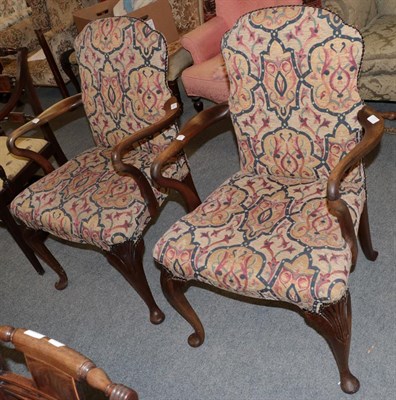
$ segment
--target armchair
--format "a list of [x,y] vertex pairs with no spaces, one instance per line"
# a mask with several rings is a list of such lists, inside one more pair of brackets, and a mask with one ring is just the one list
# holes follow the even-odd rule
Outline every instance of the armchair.
[[91,360],[60,342],[31,330],[19,329],[2,325],[0,329],[0,343],[11,343],[16,350],[24,354],[27,366],[31,374],[31,378],[26,377],[13,373],[0,363],[0,399],[4,400],[11,399],[40,400],[81,400],[85,398],[84,389],[81,385],[82,382],[99,391],[112,400],[138,400],[138,396],[135,391],[121,384],[114,384],[102,369],[97,367]]
[[216,103],[221,103],[227,100],[229,92],[229,81],[225,70],[224,61],[220,51],[220,45],[222,37],[227,30],[231,28],[240,15],[258,8],[288,4],[293,5],[298,4],[302,4],[302,0],[255,0],[251,1],[235,0],[216,0],[216,16],[182,37],[182,46],[191,54],[194,64],[183,71],[181,76],[184,88],[188,96],[192,97],[195,109],[200,112],[203,108],[203,104],[200,98],[204,98],[212,101]]
[[[65,99],[46,110],[33,121],[26,124],[12,133],[8,143],[10,149],[14,154],[18,152],[17,139],[30,131],[33,127],[50,121],[67,111],[83,105],[88,118],[96,146],[81,153],[56,170],[51,172],[51,166],[43,159],[37,160],[49,174],[30,186],[13,200],[10,209],[14,216],[23,223],[25,234],[30,245],[58,275],[57,289],[65,288],[68,282],[66,273],[44,244],[45,231],[68,241],[93,245],[102,251],[108,260],[136,290],[148,306],[152,323],[161,323],[164,315],[155,302],[147,282],[142,264],[144,248],[143,233],[150,221],[156,217],[168,193],[153,183],[149,172],[152,161],[177,135],[178,129],[175,122],[181,112],[177,103],[166,84],[167,50],[164,36],[144,22],[126,17],[97,19],[87,25],[77,37],[75,46],[82,85],[82,93]],[[167,176],[175,180],[197,204],[199,200],[184,156],[182,152],[165,167]]]
[[362,63],[361,74],[358,82],[361,95],[363,99],[377,101],[396,101],[396,81],[395,77],[396,71],[396,3],[392,0],[322,0],[322,5],[336,13],[346,22],[358,28],[362,34],[365,42],[365,49]]
[[152,165],[152,175],[159,184],[166,186],[168,181],[160,174],[169,157],[176,155],[187,143],[215,121],[230,116],[236,134],[240,157],[240,170],[222,184],[197,208],[174,224],[155,245],[154,257],[161,267],[161,284],[165,295],[173,307],[191,324],[193,331],[187,341],[192,347],[200,346],[204,341],[205,334],[203,325],[184,294],[189,285],[197,282],[246,297],[276,301],[301,313],[307,323],[318,331],[328,342],[336,359],[343,392],[354,393],[359,389],[359,381],[350,371],[348,363],[351,334],[351,303],[347,280],[357,259],[357,236],[367,259],[374,261],[378,255],[371,243],[367,210],[365,177],[361,161],[380,141],[384,128],[384,117],[395,119],[396,113],[381,114],[363,105],[357,89],[357,80],[364,42],[357,30],[345,24],[330,11],[309,7],[291,6],[262,9],[243,15],[222,40],[222,52],[230,82],[229,109],[227,104],[217,105],[198,114],[181,131],[182,141],[175,141]]

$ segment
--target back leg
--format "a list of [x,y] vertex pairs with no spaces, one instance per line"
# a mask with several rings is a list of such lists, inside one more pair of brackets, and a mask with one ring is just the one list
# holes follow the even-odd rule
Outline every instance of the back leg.
[[25,239],[33,250],[59,277],[58,281],[55,284],[55,288],[58,290],[62,290],[66,288],[68,284],[68,278],[66,273],[60,264],[46,246],[44,242],[49,233],[39,230],[37,231],[29,228],[24,225],[20,225],[23,227],[23,234]]
[[367,200],[364,205],[361,217],[358,231],[358,235],[361,247],[367,259],[371,261],[375,261],[379,253],[373,249],[369,224],[368,212],[367,205]]
[[22,231],[17,223],[14,219],[7,207],[4,207],[0,213],[0,218],[4,223],[7,229],[10,233],[23,252],[37,272],[38,274],[43,275],[45,271],[33,251],[25,240],[23,236]]

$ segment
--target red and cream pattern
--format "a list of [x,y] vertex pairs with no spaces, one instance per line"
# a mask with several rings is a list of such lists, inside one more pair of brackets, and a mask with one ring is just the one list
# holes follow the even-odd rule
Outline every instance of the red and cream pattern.
[[[154,257],[175,276],[187,280],[199,280],[223,289],[253,297],[281,300],[295,304],[301,308],[316,311],[320,304],[337,301],[345,294],[351,263],[351,252],[341,233],[337,219],[329,212],[326,199],[326,186],[329,173],[337,163],[359,141],[360,127],[355,116],[362,105],[357,89],[357,79],[362,53],[362,41],[359,33],[328,11],[309,7],[290,6],[258,10],[242,17],[223,38],[223,53],[230,81],[230,110],[239,146],[241,170],[219,187],[195,210],[173,225],[158,242],[154,250]],[[356,230],[365,200],[364,176],[362,167],[358,166],[349,173],[342,184],[343,199],[347,202]]]
[[[158,121],[164,113],[163,108],[166,101],[171,95],[166,83],[167,53],[165,40],[159,32],[153,30],[144,22],[122,17],[95,21],[87,26],[76,39],[77,56],[80,65],[83,101],[97,147],[88,149],[37,182],[20,194],[11,205],[12,212],[33,229],[42,229],[66,240],[95,245],[107,251],[112,246],[129,240],[134,241],[140,237],[150,219],[146,204],[135,181],[131,177],[119,175],[114,169],[111,160],[112,147],[138,130]],[[162,131],[149,140],[142,140],[125,157],[124,161],[141,170],[152,185],[159,205],[166,199],[166,192],[155,187],[150,176],[150,165],[161,150],[176,137],[178,131],[176,125]],[[166,167],[165,175],[181,181],[189,171],[186,159],[182,156]]]

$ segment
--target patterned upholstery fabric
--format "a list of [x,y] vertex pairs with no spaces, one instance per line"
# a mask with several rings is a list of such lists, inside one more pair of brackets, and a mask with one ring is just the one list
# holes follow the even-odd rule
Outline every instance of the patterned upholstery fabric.
[[181,35],[194,29],[202,23],[202,14],[201,16],[202,8],[202,0],[185,0],[181,1],[177,0],[169,0],[172,9],[172,13],[175,21],[176,26],[180,35]]
[[[80,68],[83,101],[97,147],[89,149],[31,186],[17,197],[11,205],[11,211],[33,229],[43,229],[59,237],[76,242],[93,244],[108,251],[112,245],[138,238],[151,218],[135,180],[130,177],[118,175],[112,166],[111,157],[112,147],[134,132],[159,120],[164,114],[162,110],[165,102],[170,98],[170,92],[165,82],[167,63],[166,45],[163,36],[142,21],[121,17],[94,21],[85,27],[76,40],[76,50]],[[123,160],[139,168],[150,180],[149,169],[154,158],[177,134],[177,126],[163,131],[150,140],[142,140]],[[189,170],[185,158],[182,156],[167,166],[166,175],[181,180],[186,176]],[[154,188],[154,192],[160,205],[166,197],[166,193]]]
[[396,82],[395,78],[396,70],[396,3],[392,0],[322,0],[322,5],[327,8],[337,13],[348,23],[358,28],[361,32],[365,42],[365,49],[363,58],[361,75],[358,83],[360,93],[363,99],[367,100],[384,101],[396,101]]
[[51,28],[51,24],[48,12],[47,5],[47,0],[29,0],[29,3],[32,9],[32,22],[35,29],[40,29],[45,31]]
[[[0,136],[0,164],[3,168],[7,177],[11,179],[16,175],[27,165],[30,160],[20,157],[15,156],[8,151],[6,144],[7,140],[7,136]],[[22,148],[31,150],[36,152],[40,152],[47,144],[46,140],[35,138],[22,138],[18,140],[18,146]],[[4,181],[0,180],[0,190],[2,190]]]
[[[337,16],[325,10],[307,7],[290,6],[259,10],[243,16],[223,38],[222,51],[230,81],[230,111],[239,146],[241,170],[219,187],[195,210],[173,225],[157,244],[153,256],[176,277],[186,280],[199,280],[227,290],[253,297],[286,301],[308,310],[317,311],[321,304],[336,301],[345,294],[351,263],[351,251],[342,237],[337,219],[329,213],[326,200],[326,184],[329,173],[341,158],[355,146],[360,134],[360,127],[355,116],[362,105],[357,88],[357,78],[363,49],[361,36],[354,28],[344,25]],[[343,198],[347,201],[356,230],[365,199],[363,167],[358,166],[348,174],[342,185]]]
[[[73,48],[75,38],[77,35],[77,30],[74,23],[72,14],[74,10],[91,5],[97,2],[96,0],[30,0],[32,12],[30,17],[7,29],[0,37],[0,44],[4,47],[15,47],[26,46],[30,51],[29,58],[41,48],[36,36],[34,29],[39,29],[43,31],[47,43],[53,55],[64,82],[68,82],[69,78],[63,71],[60,65],[60,56],[67,50]],[[29,69],[34,85],[39,86],[57,86],[52,70],[44,55],[41,59],[29,61]],[[16,62],[7,62],[4,71],[7,74],[14,76],[16,69]]]
[[[0,47],[12,47],[10,48],[26,47],[30,50],[36,49],[39,45],[36,35],[34,31],[37,23],[44,18],[40,15],[43,13],[36,13],[36,6],[45,7],[45,0],[30,0],[29,3],[30,7],[27,7],[27,4],[25,0],[6,0],[1,2],[0,7],[0,24],[1,28],[0,41]],[[3,18],[8,19],[10,22],[9,26],[2,25],[1,21]]]
[[0,29],[2,30],[12,25],[29,16],[31,9],[27,5],[25,0],[3,0],[0,4]]

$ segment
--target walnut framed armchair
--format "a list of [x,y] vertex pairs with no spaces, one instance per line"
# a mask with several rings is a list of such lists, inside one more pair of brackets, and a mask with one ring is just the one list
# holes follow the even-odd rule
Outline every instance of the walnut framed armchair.
[[165,295],[171,304],[192,326],[193,332],[187,340],[191,347],[201,346],[205,337],[204,327],[184,293],[190,284],[198,282],[246,297],[276,301],[294,309],[325,338],[333,352],[339,371],[342,391],[354,394],[359,388],[359,381],[349,370],[349,353],[351,338],[351,305],[348,278],[357,260],[357,238],[367,259],[374,261],[377,256],[371,241],[368,218],[365,176],[361,159],[378,145],[384,130],[384,118],[396,118],[394,113],[382,114],[364,105],[356,88],[363,48],[363,41],[358,31],[327,10],[300,5],[262,9],[243,15],[222,39],[222,51],[230,84],[229,105],[221,104],[200,113],[181,130],[183,140],[175,141],[152,165],[152,175],[158,183],[167,186],[167,181],[160,173],[169,158],[178,153],[193,137],[198,135],[213,121],[230,117],[236,134],[240,158],[240,170],[216,189],[192,212],[181,218],[163,235],[154,248],[154,257],[162,269],[161,284]]
[[[142,264],[144,248],[143,234],[149,223],[157,216],[161,206],[167,198],[168,191],[155,184],[150,177],[150,167],[153,160],[178,134],[177,119],[180,113],[180,107],[166,83],[167,51],[164,36],[141,20],[125,17],[114,17],[94,21],[87,25],[76,39],[76,52],[80,70],[82,93],[65,99],[46,110],[32,121],[13,132],[8,143],[12,153],[18,153],[17,140],[36,126],[49,122],[66,112],[83,105],[87,116],[96,145],[77,155],[67,163],[36,182],[16,197],[11,204],[11,212],[23,224],[25,235],[31,246],[59,276],[55,288],[64,289],[68,282],[67,275],[59,263],[44,244],[44,240],[48,233],[72,242],[90,244],[101,250],[108,260],[136,290],[149,308],[151,323],[161,323],[165,316],[155,302],[147,281]],[[166,175],[180,183],[195,201],[189,210],[196,206],[199,201],[184,153],[180,153],[167,164]],[[52,167],[42,158],[37,160],[49,173]]]

